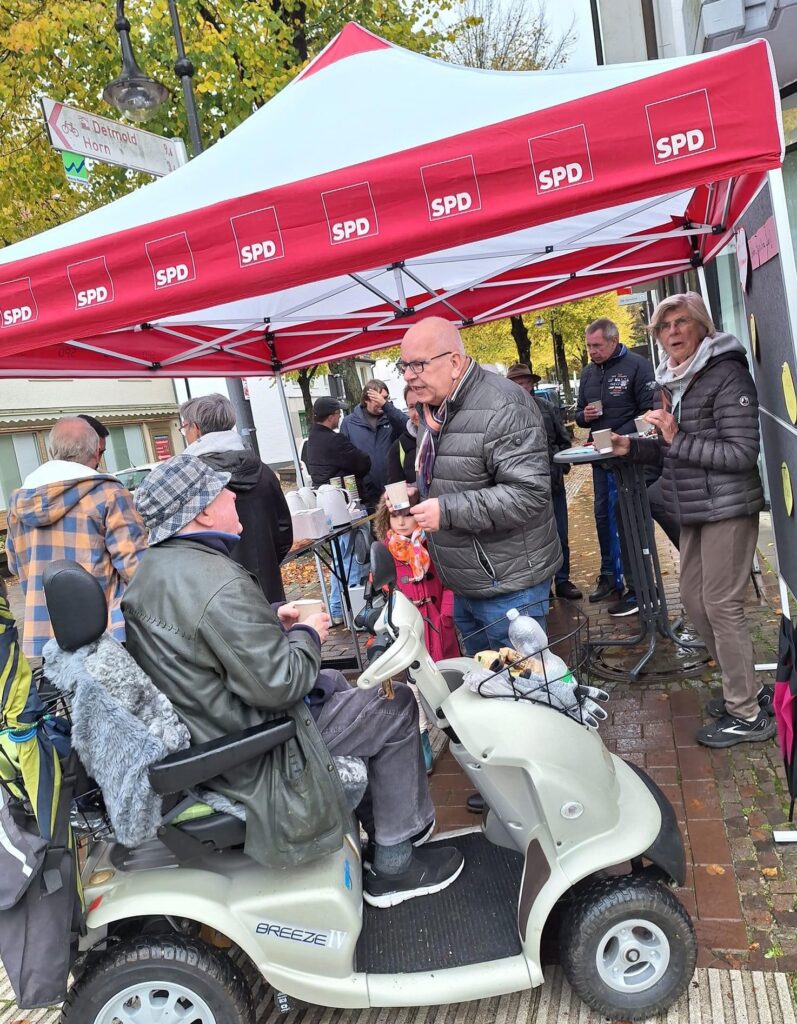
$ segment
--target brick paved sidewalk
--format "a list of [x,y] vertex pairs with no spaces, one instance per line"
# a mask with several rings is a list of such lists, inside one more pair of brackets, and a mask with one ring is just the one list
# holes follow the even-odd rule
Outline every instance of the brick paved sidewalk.
[[[685,840],[688,866],[686,886],[677,893],[694,918],[700,944],[699,966],[797,971],[797,847],[774,847],[771,832],[786,820],[788,805],[784,773],[777,743],[741,745],[728,751],[710,751],[697,745],[693,735],[706,719],[702,709],[713,687],[717,694],[720,680],[709,666],[696,678],[684,678],[683,662],[672,642],[660,640],[650,668],[655,681],[605,683],[610,692],[609,717],[600,730],[609,749],[646,769],[672,802]],[[598,573],[599,558],[592,511],[591,475],[588,467],[577,467],[567,477],[572,577],[586,595]],[[761,600],[750,585],[748,607],[758,662],[774,662],[780,613],[776,577],[762,562]],[[447,750],[439,759],[430,782],[442,829],[475,824],[464,803],[470,788]],[[680,613],[677,552],[657,529],[657,539],[668,604],[673,618]],[[605,605],[589,605],[585,598],[580,607],[589,616],[591,635],[634,635],[636,618],[613,620],[605,614]],[[551,610],[551,636],[556,636],[556,623],[565,620],[561,610]],[[642,647],[625,656],[627,663],[635,664]]]
[[[662,787],[675,808],[687,846],[688,880],[679,895],[694,917],[701,945],[699,965],[762,970],[797,971],[797,845],[774,848],[771,829],[784,824],[788,809],[785,776],[776,743],[742,745],[727,751],[709,751],[694,744],[694,733],[704,720],[702,707],[719,681],[708,666],[697,678],[684,678],[683,662],[670,642],[661,640],[651,665],[655,681],[606,683],[611,695],[608,720],[600,728],[609,749],[645,768]],[[592,588],[600,564],[592,510],[591,474],[588,467],[575,467],[567,478],[570,525],[572,577],[585,593]],[[447,749],[439,755],[430,784],[441,829],[475,825],[478,820],[466,811],[465,800],[471,789]],[[775,577],[763,562],[762,599],[749,586],[748,612],[753,631],[757,662],[774,662],[780,611]],[[657,530],[665,592],[673,617],[679,613],[677,553]],[[591,606],[584,600],[580,607],[589,615],[591,633],[634,635],[635,619],[611,620],[605,613],[605,605]],[[350,650],[350,638],[341,630],[334,630],[326,653],[341,654]],[[15,612],[21,617],[19,587],[12,584],[10,594]],[[555,603],[551,618],[553,636],[563,617]],[[629,656],[632,664],[641,651]]]

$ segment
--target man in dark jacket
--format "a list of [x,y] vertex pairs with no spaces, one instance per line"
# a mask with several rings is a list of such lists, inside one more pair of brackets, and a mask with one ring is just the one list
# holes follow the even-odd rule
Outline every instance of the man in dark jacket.
[[232,734],[284,714],[295,722],[296,736],[262,758],[245,762],[213,780],[210,786],[247,807],[245,853],[272,869],[303,864],[337,851],[343,844],[348,822],[345,798],[330,755],[357,756],[367,761],[366,826],[375,845],[372,866],[364,875],[364,899],[380,908],[444,888],[458,876],[463,863],[460,851],[437,844],[423,850],[414,849],[430,834],[434,818],[421,752],[416,702],[408,686],[397,685],[394,700],[386,700],[381,690],[350,688],[339,673],[319,673],[322,643],[328,633],[329,617],[321,612],[298,624],[298,610],[289,604],[274,610],[249,574],[228,556],[241,528],[228,474],[215,472],[201,460],[182,454],[157,467],[136,491],[135,500],[148,531],[150,547],[134,588],[128,588],[124,604],[130,653],[173,704],[196,744]]
[[499,374],[486,371],[466,355],[459,333],[450,322],[433,316],[411,327],[402,341],[400,368],[422,406],[418,451],[418,487],[423,500],[412,509],[416,521],[429,535],[429,550],[443,584],[455,593],[455,620],[465,640],[467,653],[504,646],[508,643],[506,612],[511,607],[524,607],[544,624],[548,608],[551,578],[562,562],[552,506],[547,441],[541,414],[529,395]]
[[219,393],[191,399],[180,406],[181,429],[188,445],[186,453],[201,458],[216,470],[230,474],[229,488],[236,494],[238,514],[243,529],[238,543],[231,554],[232,558],[255,576],[269,601],[285,601],[285,594],[279,566],[293,543],[291,515],[277,477],[245,444],[235,428],[235,414],[231,402]]
[[[581,374],[575,422],[591,431],[609,428],[619,434],[630,434],[636,432],[635,419],[652,408],[655,386],[653,368],[649,361],[629,351],[620,341],[618,326],[606,317],[591,323],[586,329],[586,345],[591,361]],[[594,511],[601,556],[600,572],[596,588],[589,596],[590,602],[596,602],[615,594],[616,590],[609,508],[610,496],[610,471],[597,464],[593,464]],[[626,557],[624,564],[627,593],[608,608],[609,614],[625,616],[639,611],[629,570],[629,561]],[[621,532],[619,542],[624,543]]]
[[[330,483],[343,487],[345,476],[355,475],[359,495],[365,504],[365,478],[371,467],[370,457],[357,448],[337,430],[340,424],[342,407],[338,401],[328,396],[321,396],[313,405],[313,425],[303,448],[302,457],[310,473],[313,486],[317,488]],[[355,535],[354,531],[339,536],[339,542],[343,566],[337,566],[337,573],[350,584],[367,575],[367,571],[351,554]],[[334,573],[330,573],[330,608],[333,624],[338,625],[343,622],[343,610],[340,578]],[[367,527],[363,527],[367,540],[370,536]]]
[[406,414],[395,408],[390,400],[388,388],[383,381],[372,379],[364,385],[360,405],[344,418],[340,430],[342,435],[361,451],[369,456],[371,463],[370,469],[364,478],[362,496],[369,512],[374,511],[384,490],[388,475],[388,457],[392,444],[403,432],[407,419]]
[[310,473],[313,486],[317,488],[331,482],[342,485],[342,478],[353,474],[356,478],[360,495],[364,498],[363,480],[371,469],[371,460],[368,454],[356,447],[341,433],[337,432],[341,419],[342,406],[335,398],[323,396],[315,401],[313,407],[313,423],[303,450],[302,457]]
[[581,599],[582,593],[570,579],[570,560],[568,515],[564,476],[569,468],[553,461],[556,453],[571,447],[571,439],[565,427],[558,407],[546,399],[534,394],[534,385],[542,379],[523,363],[514,363],[507,369],[507,377],[531,395],[542,415],[546,433],[550,467],[552,500],[557,529],[563,556],[562,564],[555,574],[555,592],[558,597],[574,600]]

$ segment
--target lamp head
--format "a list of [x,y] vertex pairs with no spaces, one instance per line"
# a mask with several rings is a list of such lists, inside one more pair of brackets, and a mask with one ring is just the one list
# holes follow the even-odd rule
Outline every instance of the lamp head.
[[538,315],[535,320],[535,326],[539,328],[545,326],[545,321],[542,316]]
[[144,122],[151,118],[170,95],[168,89],[142,72],[135,59],[129,36],[130,24],[124,16],[121,3],[119,6],[115,27],[119,35],[122,54],[122,70],[120,75],[105,87],[102,94],[105,101],[114,106],[133,121]]

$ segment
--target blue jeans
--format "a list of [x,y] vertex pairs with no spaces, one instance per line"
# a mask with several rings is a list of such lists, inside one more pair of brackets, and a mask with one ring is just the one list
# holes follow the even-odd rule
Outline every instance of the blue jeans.
[[567,499],[565,490],[563,485],[560,490],[555,491],[552,496],[554,515],[556,523],[557,532],[562,550],[563,558],[562,564],[555,574],[556,583],[567,582],[570,577],[570,561]]
[[521,591],[480,599],[455,596],[454,617],[456,625],[463,637],[465,651],[470,657],[482,650],[496,650],[509,645],[508,631],[509,623],[505,613],[512,608],[517,608],[523,613],[531,615],[545,630],[550,594],[550,580],[547,579],[539,584]]
[[600,575],[612,579],[619,590],[622,586],[623,564],[620,535],[620,516],[619,509],[611,509],[611,492],[615,492],[613,474],[597,464],[593,464],[594,513],[601,556]]
[[[341,576],[345,575],[349,585],[358,585],[364,568],[354,557],[352,549],[354,545],[354,539],[358,530],[340,536],[339,541],[343,565],[337,568]],[[333,617],[343,617],[343,610],[340,581],[335,574],[330,573],[330,607]]]

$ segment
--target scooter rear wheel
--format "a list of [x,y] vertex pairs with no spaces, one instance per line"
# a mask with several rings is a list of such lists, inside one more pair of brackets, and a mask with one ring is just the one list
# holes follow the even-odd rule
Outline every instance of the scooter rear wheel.
[[252,1024],[254,1017],[251,993],[242,972],[229,956],[199,941],[175,935],[132,940],[115,945],[94,964],[85,970],[69,993],[62,1009],[61,1024],[111,1024],[134,1019],[142,1024],[150,1024],[165,1019],[164,1014],[173,1014],[175,1019],[186,1019],[204,1024]]
[[606,1016],[631,1020],[652,1016],[668,1008],[683,994],[695,968],[697,949],[696,937],[689,915],[671,891],[658,881],[643,875],[598,880],[578,894],[561,924],[560,937],[561,964],[572,987],[584,1002]]

